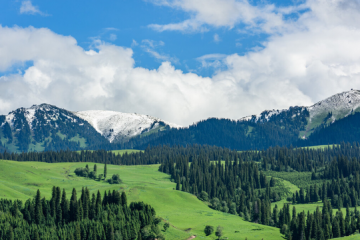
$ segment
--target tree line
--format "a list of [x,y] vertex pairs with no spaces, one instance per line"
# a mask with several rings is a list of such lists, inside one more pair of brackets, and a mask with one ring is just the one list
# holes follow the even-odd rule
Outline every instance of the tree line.
[[285,234],[286,238],[290,240],[323,240],[347,236],[351,235],[360,230],[360,213],[355,206],[354,212],[347,208],[345,218],[341,209],[334,214],[330,203],[326,200],[324,200],[322,210],[318,206],[314,213],[307,212],[307,215],[304,211],[299,213],[296,212],[296,207],[294,206],[292,210],[292,217],[290,217],[290,212],[289,205],[285,204],[283,209],[280,211],[279,220],[280,229],[281,233]]
[[151,206],[142,202],[133,202],[128,205],[125,191],[120,194],[117,190],[105,192],[103,198],[99,191],[95,194],[90,195],[88,188],[83,189],[78,199],[76,189],[73,189],[70,200],[66,196],[65,188],[61,193],[60,187],[53,187],[52,192],[52,198],[49,200],[42,198],[39,189],[33,199],[29,199],[24,203],[19,200],[14,200],[0,199],[0,239],[8,240],[21,239],[29,239],[33,240],[44,239],[81,240],[85,239],[89,240],[104,239],[102,240],[129,239],[164,239],[159,227],[160,219],[156,217],[156,212]]

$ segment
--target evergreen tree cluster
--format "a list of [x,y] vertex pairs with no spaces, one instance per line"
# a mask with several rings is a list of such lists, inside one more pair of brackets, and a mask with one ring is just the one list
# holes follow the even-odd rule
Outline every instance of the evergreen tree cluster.
[[290,107],[288,111],[284,111],[276,115],[273,115],[266,119],[266,110],[259,119],[255,120],[255,116],[249,121],[211,118],[200,121],[186,128],[176,129],[171,129],[168,131],[162,131],[146,136],[140,136],[133,138],[128,142],[116,145],[119,148],[129,148],[144,149],[149,145],[153,146],[162,145],[167,145],[171,146],[178,145],[184,146],[192,144],[211,145],[239,150],[264,149],[273,146],[288,146],[298,142],[298,138],[300,131],[304,130],[307,123],[306,119],[309,115],[308,111],[304,108],[300,107]]
[[288,239],[295,240],[306,240],[310,239],[319,240],[323,240],[347,236],[351,235],[360,230],[360,214],[356,207],[354,211],[351,211],[348,207],[346,210],[346,214],[345,218],[342,211],[337,211],[335,215],[333,213],[331,205],[327,200],[324,200],[322,211],[318,206],[314,213],[307,212],[309,213],[302,212],[297,214],[295,205],[292,210],[292,217],[290,217],[290,212],[288,203],[284,207],[280,212],[278,226],[280,226],[281,231]]
[[332,123],[328,124],[323,124],[318,127],[306,140],[299,140],[296,145],[299,146],[323,145],[326,144],[339,144],[342,142],[360,142],[360,112],[353,112],[353,113],[344,118],[338,120]]
[[303,188],[300,188],[299,194],[297,191],[293,196],[293,203],[303,203],[316,202],[320,200],[330,199],[332,207],[340,209],[341,208],[349,206],[350,207],[355,207],[359,205],[360,193],[360,182],[359,171],[356,175],[348,178],[344,178],[332,179],[331,181],[323,182],[318,188],[316,184],[309,186],[305,192]]
[[[204,201],[209,201],[213,209],[237,215],[244,216],[247,220],[268,225],[274,224],[270,221],[271,205],[272,201],[280,200],[279,196],[271,190],[270,183],[265,175],[258,169],[258,165],[254,162],[245,162],[242,158],[240,153],[232,151],[221,157],[226,161],[210,161],[206,154],[197,156],[185,157],[177,157],[175,160],[171,159],[162,163],[159,168],[159,171],[169,174],[176,183],[176,190],[188,192],[198,196],[198,198]],[[275,184],[274,178],[271,183]],[[189,163],[191,158],[191,166]]]
[[360,158],[360,147],[359,143],[355,142],[352,144],[343,142],[339,145],[334,145],[323,148],[316,149],[306,148],[280,147],[271,147],[265,150],[259,151],[249,151],[243,152],[247,160],[261,162],[262,169],[276,171],[292,171],[305,172],[318,171],[316,170],[325,168],[322,174],[315,175],[314,178],[326,178],[331,179],[343,176],[346,177],[360,170],[359,160]]
[[34,199],[27,200],[24,204],[18,200],[13,201],[4,199],[0,199],[0,239],[8,240],[21,239],[28,239],[35,240],[40,239],[85,240],[146,239],[164,239],[158,226],[161,220],[156,217],[155,210],[149,205],[142,202],[133,202],[128,205],[125,192],[121,194],[116,191],[105,193],[103,198],[100,193],[90,195],[89,190],[83,188],[79,199],[74,188],[72,192],[71,198],[67,199],[65,190],[61,191],[59,187],[53,187],[51,200],[42,199],[39,189]]

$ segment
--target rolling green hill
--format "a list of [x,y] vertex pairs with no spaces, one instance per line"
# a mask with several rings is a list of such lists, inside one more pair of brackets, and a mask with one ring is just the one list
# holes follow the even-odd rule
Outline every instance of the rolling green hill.
[[[189,193],[173,190],[175,187],[175,183],[171,182],[168,175],[158,171],[159,165],[135,166],[122,166],[108,165],[108,177],[116,173],[120,175],[123,183],[119,185],[111,185],[105,182],[78,177],[72,172],[79,167],[83,167],[87,164],[92,168],[92,163],[61,163],[17,162],[1,160],[0,165],[0,198],[17,199],[25,200],[35,195],[37,188],[47,198],[51,198],[51,188],[55,185],[65,189],[69,195],[73,187],[80,191],[82,187],[88,187],[91,193],[99,190],[103,194],[103,190],[113,190],[126,191],[129,201],[144,201],[154,207],[158,216],[162,217],[165,221],[169,221],[172,227],[164,234],[169,239],[186,239],[193,235],[197,235],[197,238],[206,239],[215,239],[214,233],[210,237],[206,237],[203,230],[206,225],[212,225],[216,228],[220,224],[224,229],[224,237],[228,237],[228,239],[262,239],[282,239],[279,229],[244,221],[240,217],[216,211],[211,209],[205,204]],[[103,164],[97,164],[99,173],[103,171]]]

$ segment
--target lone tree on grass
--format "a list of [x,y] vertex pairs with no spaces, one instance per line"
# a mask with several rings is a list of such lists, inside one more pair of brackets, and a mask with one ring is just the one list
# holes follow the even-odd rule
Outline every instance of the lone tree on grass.
[[207,225],[204,230],[204,232],[206,235],[207,236],[211,235],[213,233],[214,229],[214,227],[209,225]]
[[166,231],[169,227],[170,226],[169,223],[165,223],[163,227],[165,232],[166,232]]
[[223,227],[222,227],[219,225],[216,230],[215,234],[218,238],[219,240],[223,234],[222,229],[223,231]]

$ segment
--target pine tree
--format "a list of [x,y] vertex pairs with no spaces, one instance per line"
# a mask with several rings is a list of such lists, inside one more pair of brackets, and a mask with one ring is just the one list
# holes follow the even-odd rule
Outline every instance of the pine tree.
[[180,190],[180,177],[181,176],[177,175],[176,182],[176,190]]
[[107,175],[107,163],[105,163],[104,170],[104,181],[106,179]]
[[76,224],[75,231],[75,239],[73,240],[81,240],[81,232],[79,224]]
[[7,233],[7,240],[14,240],[14,235],[13,228],[10,226]]
[[33,240],[40,240],[39,233],[37,229],[35,229],[33,236]]
[[332,226],[332,230],[333,238],[337,238],[341,236],[340,228],[336,217],[333,220]]
[[106,240],[114,240],[114,230],[112,222],[111,224],[110,222],[107,226],[106,233]]
[[121,197],[121,201],[123,205],[123,206],[127,206],[127,197],[125,193],[126,192],[122,192]]
[[42,212],[41,197],[40,192],[38,189],[37,192],[35,199],[35,220],[36,224],[40,224],[41,222],[42,216]]
[[[70,201],[70,213],[69,211],[70,216],[70,218],[69,216],[70,221],[77,221],[78,217],[78,211],[76,191],[74,187],[73,189],[72,194]],[[75,237],[76,239],[76,236]]]

